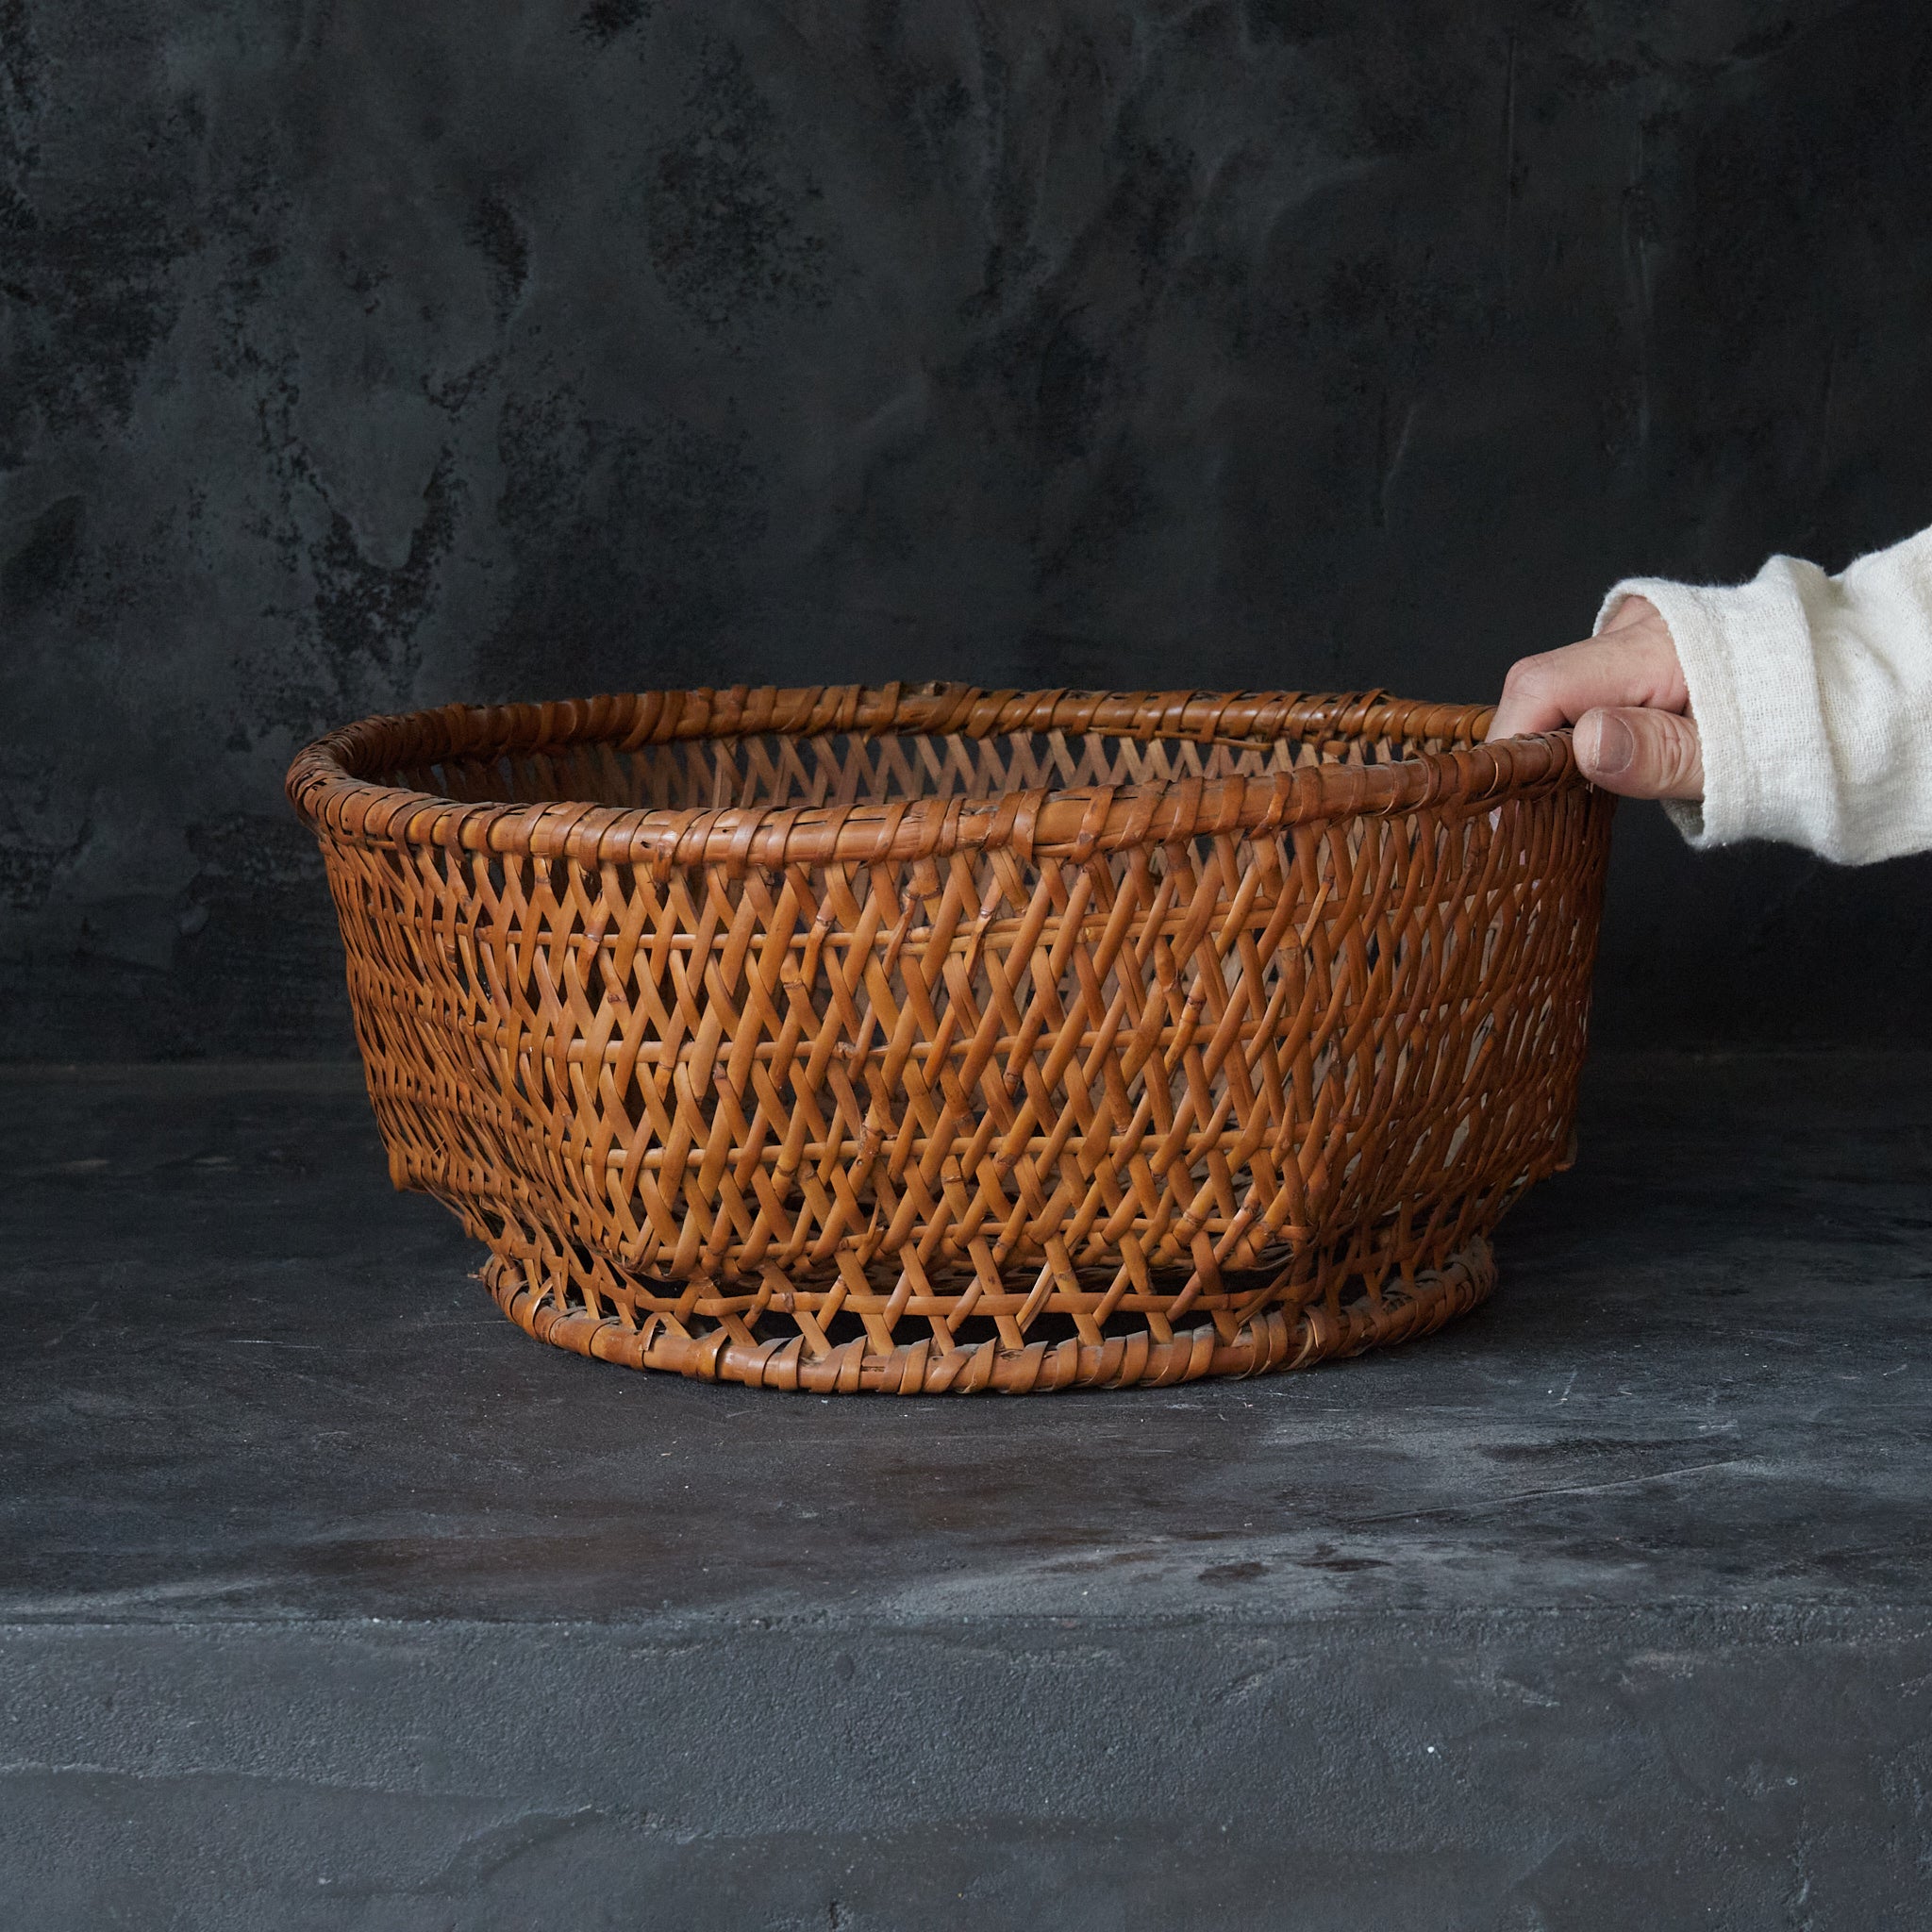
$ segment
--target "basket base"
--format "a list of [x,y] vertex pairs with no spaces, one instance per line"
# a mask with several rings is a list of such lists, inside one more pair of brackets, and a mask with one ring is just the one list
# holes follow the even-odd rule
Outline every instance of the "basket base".
[[1265,1310],[1225,1339],[1211,1322],[1158,1340],[1145,1328],[1090,1343],[1072,1339],[1008,1349],[990,1341],[941,1352],[928,1339],[877,1354],[862,1337],[810,1357],[798,1335],[746,1346],[722,1326],[695,1337],[660,1321],[640,1327],[576,1307],[560,1307],[547,1289],[532,1289],[522,1270],[492,1255],[480,1275],[504,1312],[534,1339],[597,1359],[750,1388],[830,1394],[1045,1393],[1074,1388],[1162,1387],[1211,1376],[1243,1376],[1291,1370],[1427,1335],[1485,1300],[1495,1286],[1494,1259],[1488,1241],[1477,1236],[1438,1271],[1418,1275],[1413,1285],[1361,1297],[1332,1311],[1326,1305]]

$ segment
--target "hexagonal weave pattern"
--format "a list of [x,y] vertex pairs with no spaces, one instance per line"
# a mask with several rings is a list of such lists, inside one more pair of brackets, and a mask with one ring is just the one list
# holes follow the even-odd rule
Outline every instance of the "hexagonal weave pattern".
[[646,692],[545,706],[444,709],[350,724],[298,756],[288,789],[325,853],[369,1086],[396,1184],[436,1195],[491,1250],[484,1276],[506,1312],[536,1337],[606,1359],[769,1389],[909,1393],[1153,1384],[1292,1367],[1429,1331],[1491,1290],[1490,1232],[1511,1200],[1564,1158],[1580,1067],[1612,804],[1576,775],[1566,734],[1482,744],[1490,711],[1354,694],[1028,692],[894,686]]

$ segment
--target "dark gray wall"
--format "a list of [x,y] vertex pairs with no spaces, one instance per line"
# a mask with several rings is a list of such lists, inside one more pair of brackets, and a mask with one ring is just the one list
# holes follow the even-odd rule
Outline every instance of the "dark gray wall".
[[[373,708],[669,682],[958,676],[990,684],[1387,686],[1420,696],[1483,697],[1514,655],[1578,635],[1608,580],[1632,568],[1733,578],[1782,548],[1837,566],[1932,519],[1932,15],[1919,0],[1250,0],[1243,4],[593,0],[563,6],[0,0],[0,990],[8,1056],[345,1052],[336,944],[319,873],[277,791],[291,751],[325,727]],[[1846,874],[1771,851],[1692,861],[1647,808],[1625,812],[1598,1008],[1605,1033],[1693,1039],[1931,1037],[1926,863]]]

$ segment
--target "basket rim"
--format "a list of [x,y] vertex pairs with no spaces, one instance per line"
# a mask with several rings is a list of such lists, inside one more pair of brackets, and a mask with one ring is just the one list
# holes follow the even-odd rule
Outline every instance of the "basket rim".
[[[1250,834],[1309,822],[1391,815],[1440,805],[1488,806],[1582,783],[1567,730],[1482,742],[1495,708],[1394,699],[1386,692],[1010,691],[951,683],[894,685],[659,690],[555,702],[480,707],[460,704],[355,721],[307,745],[291,762],[285,788],[297,814],[314,830],[357,843],[425,845],[584,862],[777,868],[795,862],[908,860],[1008,845],[1022,858],[1074,858],[1204,835]],[[1398,736],[1472,740],[1466,747],[1373,765],[1320,763],[1259,776],[1191,777],[1133,787],[1035,788],[977,798],[952,796],[844,805],[674,808],[606,806],[581,801],[468,802],[374,781],[367,773],[458,756],[534,756],[601,741],[625,753],[650,743],[765,736],[995,736],[1074,731],[1210,743],[1307,735],[1319,729],[1340,738]]]

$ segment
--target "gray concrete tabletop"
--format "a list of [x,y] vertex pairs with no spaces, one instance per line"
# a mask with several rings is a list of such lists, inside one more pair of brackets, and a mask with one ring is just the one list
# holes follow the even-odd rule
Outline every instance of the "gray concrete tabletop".
[[1600,1058],[1588,1076],[1579,1166],[1526,1198],[1500,1231],[1497,1297],[1434,1339],[1295,1376],[1047,1398],[814,1399],[648,1377],[541,1347],[509,1326],[471,1275],[481,1256],[434,1203],[391,1193],[357,1070],[330,1064],[0,1070],[0,1882],[27,1924],[375,1928],[618,1925],[1509,1926],[1932,1924],[1932,1638],[1925,1497],[1932,1474],[1932,1056]]

